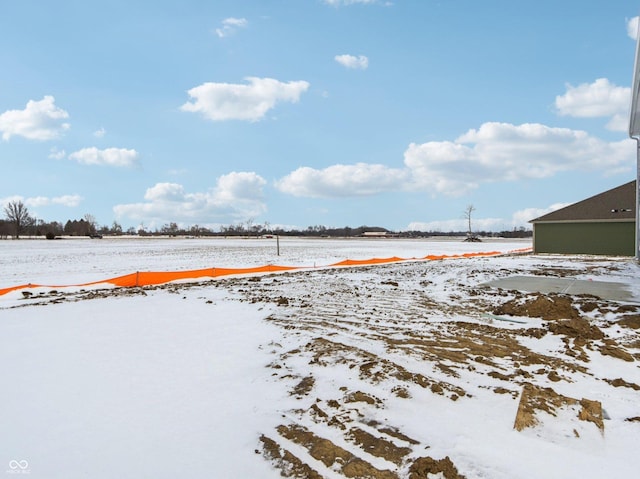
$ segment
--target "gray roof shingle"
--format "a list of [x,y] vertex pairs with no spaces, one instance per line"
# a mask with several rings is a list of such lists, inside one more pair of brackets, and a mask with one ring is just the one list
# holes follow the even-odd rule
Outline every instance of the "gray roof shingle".
[[634,180],[625,184],[552,212],[529,221],[530,223],[547,222],[599,221],[628,221],[635,220],[636,202],[636,181]]

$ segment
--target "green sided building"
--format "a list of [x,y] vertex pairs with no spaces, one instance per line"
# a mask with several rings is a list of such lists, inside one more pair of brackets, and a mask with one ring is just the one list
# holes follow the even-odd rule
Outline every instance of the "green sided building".
[[529,221],[533,224],[533,253],[605,255],[618,256],[635,256],[636,180]]

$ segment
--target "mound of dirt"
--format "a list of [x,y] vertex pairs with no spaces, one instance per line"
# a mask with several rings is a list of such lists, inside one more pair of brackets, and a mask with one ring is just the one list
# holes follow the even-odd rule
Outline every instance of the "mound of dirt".
[[612,341],[608,341],[607,344],[603,345],[599,350],[602,355],[610,356],[619,359],[629,362],[634,362],[634,357],[629,353],[623,349],[619,347]]
[[545,412],[554,417],[558,416],[556,411],[564,407],[575,407],[580,406],[577,415],[577,419],[581,421],[585,421],[593,423],[602,432],[604,432],[604,426],[602,406],[599,401],[591,400],[584,398],[580,400],[562,395],[550,388],[536,386],[530,383],[526,383],[523,388],[514,424],[514,429],[521,431],[528,428],[537,426],[539,423],[538,412]]
[[364,402],[371,405],[376,405],[382,403],[379,399],[360,391],[357,391],[350,394],[345,398],[345,402],[349,403],[360,402]]
[[640,315],[627,315],[616,323],[620,325],[631,329],[640,329]]
[[580,400],[581,409],[578,416],[580,420],[585,421],[591,422],[597,426],[601,431],[604,431],[604,420],[602,407],[601,402],[588,399],[584,398]]
[[530,383],[526,383],[523,388],[514,424],[514,429],[521,431],[526,428],[532,427],[538,425],[538,420],[535,413],[540,410],[553,414],[556,408],[560,407],[566,400],[566,398],[558,394],[551,388],[544,388],[535,386]]
[[562,320],[555,322],[549,324],[549,331],[555,334],[586,340],[599,340],[605,337],[604,333],[596,326],[589,323],[588,319],[582,318],[571,318],[573,319]]
[[[457,469],[449,457],[448,456],[442,459],[436,460],[430,457],[422,457],[417,459],[411,466],[409,470],[409,479],[426,479],[432,477],[442,477],[445,479],[465,479],[465,476],[459,474]],[[441,474],[441,476],[436,476],[437,474]]]
[[546,295],[540,294],[535,294],[522,299],[517,298],[505,303],[494,310],[494,314],[499,315],[504,315],[534,317],[538,317],[547,320],[553,320],[579,318],[579,312],[573,305],[570,297],[561,295],[553,294]]

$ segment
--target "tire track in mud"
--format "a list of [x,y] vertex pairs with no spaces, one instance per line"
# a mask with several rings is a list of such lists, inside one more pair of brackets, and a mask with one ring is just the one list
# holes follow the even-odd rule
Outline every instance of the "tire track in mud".
[[[567,410],[585,424],[570,424],[575,434],[589,434],[589,426],[604,434],[603,408],[597,401],[557,393],[552,386],[560,382],[567,386],[578,378],[604,382],[608,387],[628,390],[640,397],[640,386],[627,378],[596,378],[589,368],[589,355],[602,354],[626,362],[640,361],[640,308],[591,298],[533,294],[478,288],[478,284],[499,277],[523,274],[523,261],[517,263],[518,269],[499,268],[487,259],[399,264],[275,274],[245,278],[229,278],[206,282],[67,294],[52,292],[30,304],[93,299],[117,295],[144,295],[146,290],[161,289],[173,294],[190,287],[218,287],[233,292],[241,301],[271,305],[267,321],[280,328],[282,341],[272,343],[271,380],[280,383],[296,406],[280,411],[283,420],[273,430],[263,431],[258,440],[260,453],[288,478],[412,478],[442,477],[448,479],[477,476],[464,468],[464,459],[428,453],[442,448],[419,417],[413,418],[393,413],[409,401],[431,408],[453,408],[488,392],[511,403],[520,416],[514,418],[514,428],[524,431],[541,423],[540,417]],[[584,263],[577,261],[575,268],[558,268],[533,258],[526,273],[563,277],[584,271]],[[520,324],[492,320],[485,314],[542,318]],[[590,273],[606,275],[611,267],[592,262]],[[542,317],[543,310],[557,316]],[[625,419],[636,423],[637,416]]]
[[[463,262],[402,264],[314,271],[241,280],[228,280],[226,287],[243,294],[248,301],[269,303],[278,305],[266,320],[282,328],[283,334],[293,340],[296,346],[279,353],[271,364],[275,380],[282,381],[299,406],[285,413],[283,422],[274,431],[265,431],[260,439],[263,455],[277,467],[285,477],[426,478],[432,473],[448,479],[464,477],[450,457],[430,457],[428,434],[416,439],[406,432],[403,424],[394,424],[386,412],[400,401],[427,400],[430,395],[454,402],[471,400],[484,389],[509,397],[516,403],[522,390],[530,390],[532,383],[547,384],[551,381],[571,381],[569,375],[591,376],[587,364],[572,348],[601,347],[573,341],[563,334],[555,351],[534,351],[527,345],[553,332],[544,325],[520,327],[488,320],[483,316],[506,302],[522,300],[523,295],[517,292],[478,289],[478,283],[501,276],[522,274],[522,270],[496,269],[484,260],[468,260]],[[547,269],[544,273],[563,274],[562,269]],[[428,279],[434,275],[443,279],[435,284]],[[531,270],[540,272],[540,265],[532,263]]]

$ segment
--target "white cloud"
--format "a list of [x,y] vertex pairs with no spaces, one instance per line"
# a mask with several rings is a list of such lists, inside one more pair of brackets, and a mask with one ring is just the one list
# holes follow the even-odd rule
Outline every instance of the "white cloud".
[[518,225],[523,224],[528,224],[528,222],[539,217],[565,207],[571,203],[555,203],[546,208],[528,208],[518,211],[513,214],[513,222]]
[[216,29],[215,31],[219,38],[223,38],[228,36],[234,33],[239,28],[243,28],[248,25],[248,21],[244,18],[235,18],[231,17],[223,20],[222,22],[222,26]]
[[57,147],[52,147],[48,156],[49,158],[59,160],[66,158],[66,154],[65,150],[58,150]]
[[[566,203],[557,203],[545,208],[528,208],[516,211],[512,214],[511,218],[478,218],[472,217],[472,222],[471,227],[472,231],[509,231],[515,229],[525,228],[527,230],[531,230],[532,226],[529,222],[534,219],[541,216],[569,205]],[[468,229],[468,220],[461,216],[460,218],[425,222],[413,222],[408,225],[407,230],[412,231],[429,231],[446,233],[449,232],[466,232]]]
[[127,167],[135,164],[139,156],[135,149],[113,148],[108,148],[101,151],[95,147],[90,147],[79,150],[73,153],[69,154],[68,159],[76,161],[79,163],[89,165],[103,165],[121,167]]
[[182,105],[180,110],[200,113],[207,119],[215,121],[232,120],[239,120],[258,121],[279,102],[288,102],[295,103],[299,101],[300,95],[308,89],[309,83],[305,81],[293,81],[286,83],[270,78],[247,77],[248,84],[239,84],[217,83],[208,82],[188,90],[188,94],[193,100]]
[[64,195],[57,197],[49,197],[41,196],[24,198],[24,197],[17,196],[0,200],[4,205],[10,201],[22,201],[28,208],[35,208],[53,205],[60,205],[68,207],[75,207],[79,205],[83,199],[80,195]]
[[0,198],[0,206],[4,207],[7,203],[12,202],[22,201],[23,202],[25,201],[24,197],[23,197],[19,195],[11,195],[13,196],[3,197],[5,198]]
[[217,179],[216,186],[205,192],[190,193],[185,191],[184,186],[176,183],[159,183],[147,189],[144,196],[145,202],[141,203],[116,205],[113,210],[117,216],[158,224],[173,222],[198,223],[212,223],[212,219],[226,219],[231,221],[258,216],[266,211],[263,195],[263,188],[266,184],[265,180],[254,172],[232,172]]
[[277,181],[275,185],[281,192],[300,197],[339,197],[371,195],[393,191],[420,191],[436,195],[460,196],[486,183],[547,178],[566,171],[601,171],[605,176],[632,170],[635,164],[635,144],[629,139],[613,142],[607,142],[590,136],[584,131],[550,127],[539,124],[484,123],[478,130],[472,129],[454,141],[429,142],[421,144],[411,143],[404,154],[404,168],[392,168],[378,164],[359,163],[352,165],[336,164],[320,170],[308,167],[300,167]]
[[185,197],[184,189],[182,185],[174,183],[158,183],[150,188],[148,188],[144,196],[145,200],[153,202],[169,202],[182,201]]
[[[412,222],[407,227],[408,231],[438,232],[442,233],[455,232],[467,232],[469,227],[467,219],[462,218],[454,219],[434,221],[424,222]],[[501,218],[472,218],[471,228],[473,232],[482,231],[498,231],[508,229],[512,229],[505,225],[509,222]]]
[[26,206],[32,208],[36,208],[49,205],[51,202],[49,198],[47,197],[39,196],[37,197],[32,197],[24,199],[23,201]]
[[78,195],[62,195],[64,196],[56,197],[52,198],[51,200],[53,204],[57,204],[69,207],[77,207],[84,198]]
[[607,78],[601,78],[590,84],[585,83],[577,86],[567,85],[565,94],[556,97],[555,102],[556,109],[560,115],[585,118],[606,117],[612,117],[607,127],[616,131],[626,131],[628,111],[631,94],[631,89],[627,87],[620,87],[610,83]]
[[341,55],[336,55],[334,58],[337,62],[347,68],[354,69],[363,69],[363,70],[368,68],[368,58],[363,55],[355,56],[347,54],[343,54]]
[[637,40],[638,36],[638,27],[639,17],[637,16],[627,20],[627,32],[628,36],[634,40]]
[[579,170],[600,170],[607,175],[630,170],[634,163],[635,150],[628,139],[608,143],[590,136],[584,131],[548,127],[540,124],[529,124],[515,125],[504,123],[485,123],[478,129],[469,131],[454,142],[430,142],[422,144],[411,144],[405,153],[405,165],[411,170],[411,182],[408,189],[421,190],[450,195],[461,195],[483,183],[545,178],[564,171]]
[[261,201],[263,197],[262,187],[267,183],[263,178],[253,172],[232,172],[218,178],[216,190],[216,194],[218,201],[224,202],[243,201]]
[[301,167],[276,182],[276,187],[282,192],[300,197],[339,197],[371,195],[387,191],[399,190],[408,179],[406,171],[402,170],[389,168],[383,165],[375,164],[358,163],[354,165],[334,165],[319,171],[309,167]]
[[605,126],[608,130],[613,131],[620,131],[618,132],[628,131],[629,125],[629,114],[614,114]]
[[55,139],[61,136],[63,132],[69,129],[70,125],[64,121],[69,117],[68,113],[55,105],[55,100],[53,96],[46,96],[40,101],[29,100],[24,110],[10,110],[6,111],[0,115],[0,130],[3,140],[8,140],[13,136],[21,136],[30,140],[50,140]]
[[106,131],[102,126],[100,129],[95,131],[92,135],[98,138],[102,138],[106,135]]

